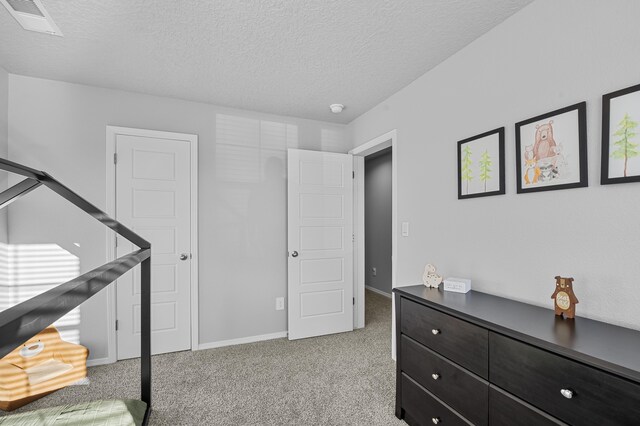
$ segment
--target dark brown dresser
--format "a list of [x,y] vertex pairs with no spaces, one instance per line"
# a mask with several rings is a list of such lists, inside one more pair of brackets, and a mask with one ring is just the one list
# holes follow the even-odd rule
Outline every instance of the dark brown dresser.
[[421,285],[394,289],[396,311],[397,361],[396,416],[411,425],[494,425],[498,426],[533,425],[640,425],[640,332],[580,317],[572,320],[554,316],[554,311],[474,291],[465,294],[446,292]]

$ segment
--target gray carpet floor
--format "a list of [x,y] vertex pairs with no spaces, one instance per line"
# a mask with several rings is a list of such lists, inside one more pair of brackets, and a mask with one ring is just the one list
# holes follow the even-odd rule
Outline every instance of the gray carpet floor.
[[[366,291],[366,327],[352,332],[294,341],[282,339],[201,351],[172,353],[153,357],[153,408],[150,425],[405,425],[394,416],[395,364],[391,357],[391,299]],[[17,412],[100,399],[139,398],[139,360],[128,360],[89,369],[90,385],[68,387],[21,408]]]

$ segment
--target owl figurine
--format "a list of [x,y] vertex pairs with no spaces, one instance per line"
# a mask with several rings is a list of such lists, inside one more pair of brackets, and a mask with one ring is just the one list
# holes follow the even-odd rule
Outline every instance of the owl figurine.
[[436,267],[431,264],[426,264],[424,272],[422,279],[425,286],[431,288],[437,288],[443,279],[440,275],[436,274]]

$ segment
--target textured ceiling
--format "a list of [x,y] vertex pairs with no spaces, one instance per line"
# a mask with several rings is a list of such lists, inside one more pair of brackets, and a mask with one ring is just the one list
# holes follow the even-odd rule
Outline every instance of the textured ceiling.
[[[210,1],[140,0],[43,0],[44,5],[64,34],[64,38],[24,31],[5,9],[0,6],[0,65],[11,73],[178,98],[277,114],[345,123],[349,122],[435,66],[526,5],[532,0],[217,0]],[[327,109],[330,103],[343,103],[346,107],[342,114],[334,115]]]

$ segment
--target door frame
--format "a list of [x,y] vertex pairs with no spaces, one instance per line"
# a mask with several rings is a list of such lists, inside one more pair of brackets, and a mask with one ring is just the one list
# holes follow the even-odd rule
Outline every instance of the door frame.
[[[191,334],[191,351],[197,350],[199,345],[198,298],[198,172],[198,135],[143,129],[114,126],[106,125],[106,213],[115,219],[116,191],[116,174],[114,156],[116,149],[116,135],[123,135],[176,140],[183,140],[190,144],[190,160],[191,238],[191,245],[190,252],[192,256],[190,267],[191,284],[190,288]],[[108,355],[105,363],[113,363],[117,361],[117,350],[116,319],[117,307],[116,286],[108,286],[107,306],[108,336]],[[113,261],[116,257],[115,234],[107,228],[106,235],[106,244],[107,262]]]
[[391,265],[392,289],[396,287],[396,267],[398,243],[397,214],[397,130],[393,129],[349,151],[354,157],[354,268],[354,293],[356,300],[356,308],[354,312],[354,328],[363,328],[365,324],[365,278],[366,274],[365,267],[365,221],[364,192],[365,174],[364,157],[391,147],[392,151],[392,254]]

